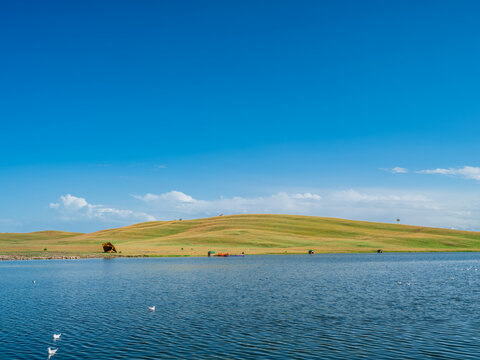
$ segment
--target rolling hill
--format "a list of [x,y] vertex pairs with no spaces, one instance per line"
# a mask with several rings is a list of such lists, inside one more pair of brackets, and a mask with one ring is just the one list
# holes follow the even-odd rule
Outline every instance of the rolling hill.
[[85,234],[54,231],[45,231],[21,234],[9,233],[0,233],[0,255],[21,254],[25,256],[37,256],[57,254],[84,256],[102,256],[101,244],[108,241],[113,242],[122,256],[205,256],[209,250],[251,254],[271,254],[304,253],[311,249],[318,253],[375,252],[378,248],[388,252],[417,251],[480,251],[480,232],[471,232],[445,229],[316,217],[287,215],[233,215],[183,221],[155,221]]

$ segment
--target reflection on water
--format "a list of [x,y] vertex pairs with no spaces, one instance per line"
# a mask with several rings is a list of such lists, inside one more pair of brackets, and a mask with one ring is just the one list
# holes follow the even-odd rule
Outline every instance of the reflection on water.
[[[436,254],[378,254],[291,256],[253,256],[242,258],[180,258],[49,261],[8,261],[0,263],[0,350],[2,359],[47,359],[47,347],[59,348],[53,359],[266,359],[345,359],[350,358],[395,359],[478,359],[480,347],[480,254],[474,253]],[[53,341],[53,333],[62,333],[60,340]],[[154,305],[157,311],[149,311],[147,307]]]

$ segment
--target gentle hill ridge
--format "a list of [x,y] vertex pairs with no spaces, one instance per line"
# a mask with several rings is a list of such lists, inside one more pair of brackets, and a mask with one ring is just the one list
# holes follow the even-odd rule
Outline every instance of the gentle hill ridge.
[[0,242],[4,241],[15,240],[30,239],[34,240],[41,239],[58,239],[77,236],[79,235],[83,235],[83,233],[77,233],[61,231],[51,230],[46,230],[42,231],[38,231],[27,233],[0,233]]
[[255,214],[257,215],[234,215],[182,221],[158,221],[141,223],[119,228],[103,230],[87,234],[50,231],[25,234],[0,234],[0,255],[15,252],[38,252],[45,248],[49,251],[70,254],[89,255],[101,253],[101,243],[111,241],[123,255],[150,255],[154,256],[191,255],[204,255],[210,250],[238,253],[244,251],[248,254],[277,253],[304,253],[310,249],[319,252],[341,253],[346,252],[372,252],[380,248],[386,251],[480,251],[480,232],[473,232],[435,228],[308,216]]

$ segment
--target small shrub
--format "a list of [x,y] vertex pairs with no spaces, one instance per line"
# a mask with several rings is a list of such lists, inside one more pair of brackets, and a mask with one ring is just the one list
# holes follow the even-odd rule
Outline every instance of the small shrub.
[[43,251],[47,251],[47,248],[44,248]]

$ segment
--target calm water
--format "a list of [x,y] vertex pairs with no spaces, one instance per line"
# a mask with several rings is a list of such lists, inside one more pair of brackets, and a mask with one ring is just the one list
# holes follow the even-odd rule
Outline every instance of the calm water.
[[[40,261],[14,261],[0,262],[0,359],[46,359],[48,345],[60,348],[52,360],[71,359],[360,359],[480,359],[480,254],[471,253],[438,254],[395,254],[284,256],[254,256],[242,258],[182,258]],[[53,332],[62,332],[61,341],[52,342]],[[156,305],[157,312],[148,312],[147,305]]]

